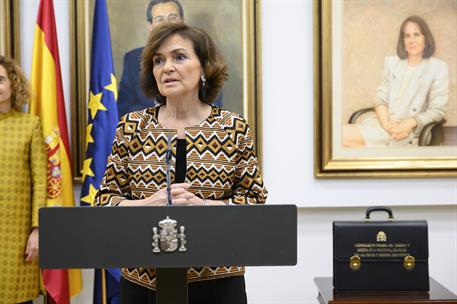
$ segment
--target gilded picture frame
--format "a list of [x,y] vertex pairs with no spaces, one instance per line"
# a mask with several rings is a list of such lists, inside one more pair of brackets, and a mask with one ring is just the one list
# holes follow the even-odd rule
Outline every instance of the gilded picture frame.
[[[229,79],[224,87],[222,95],[222,107],[241,114],[246,118],[255,135],[258,156],[261,163],[261,80],[261,39],[260,0],[227,0],[213,1],[179,0],[183,7],[185,24],[206,29],[215,41],[227,62],[229,67]],[[72,28],[71,32],[72,68],[72,130],[73,162],[76,178],[81,176],[85,142],[85,127],[87,123],[87,107],[90,64],[90,47],[94,0],[82,1],[73,0],[71,10]],[[113,59],[116,71],[118,85],[121,79],[123,56],[127,51],[137,47],[143,46],[147,38],[146,23],[146,8],[149,0],[139,1],[107,1],[108,13],[110,20],[111,41],[113,50]],[[230,38],[227,31],[239,33],[236,39]],[[124,18],[130,20],[125,22]]]
[[6,36],[9,31],[7,31],[6,12],[6,1],[4,0],[0,0],[0,54],[7,54],[7,49],[9,48],[7,45],[7,38]]
[[[457,59],[455,53],[457,46],[457,1],[436,1],[432,2],[414,1],[371,1],[353,0],[351,1],[314,1],[313,7],[314,23],[314,105],[315,111],[314,132],[315,160],[314,173],[317,178],[388,178],[429,177],[457,177],[457,81]],[[385,147],[348,147],[346,134],[342,131],[348,124],[352,113],[359,108],[374,108],[374,100],[383,76],[383,63],[389,55],[395,55],[399,39],[400,25],[410,15],[417,15],[427,21],[435,38],[436,46],[435,56],[446,63],[449,70],[448,79],[448,101],[441,131],[436,137],[436,142],[427,137],[430,146],[420,146],[416,145],[402,146],[389,145]]]
[[0,0],[0,54],[13,58],[20,64],[20,57],[19,44],[20,40],[19,35],[19,2],[12,0]]

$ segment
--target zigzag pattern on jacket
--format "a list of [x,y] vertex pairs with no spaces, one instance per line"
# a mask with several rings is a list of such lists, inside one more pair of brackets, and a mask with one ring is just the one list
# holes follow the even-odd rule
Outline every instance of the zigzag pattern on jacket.
[[[186,128],[186,175],[185,182],[191,185],[189,190],[199,197],[206,199],[222,200],[229,204],[264,204],[267,194],[259,171],[252,133],[245,120],[237,114],[213,106],[211,114],[207,119],[195,126]],[[130,113],[122,117],[118,126],[104,177],[96,197],[96,204],[114,206],[124,199],[143,199],[166,187],[166,169],[165,160],[168,136],[171,136],[173,158],[171,172],[172,182],[175,175],[175,163],[177,139],[177,130],[164,128],[158,121],[158,107]],[[188,281],[196,281],[244,274],[244,267],[232,266],[190,268],[188,272]],[[152,289],[156,289],[155,270],[146,268],[122,269],[122,274],[126,279]]]

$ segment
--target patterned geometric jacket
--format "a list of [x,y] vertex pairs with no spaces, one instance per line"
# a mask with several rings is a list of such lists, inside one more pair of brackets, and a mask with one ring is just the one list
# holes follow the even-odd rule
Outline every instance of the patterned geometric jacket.
[[[267,192],[260,174],[254,148],[252,132],[244,119],[237,114],[213,106],[209,117],[196,126],[185,128],[186,140],[186,175],[185,182],[191,185],[189,191],[204,199],[222,200],[229,204],[263,204],[267,196]],[[165,160],[168,134],[172,137],[172,156],[171,177],[173,182],[175,171],[174,162],[176,154],[177,130],[164,128],[158,121],[158,108],[149,108],[144,110],[133,112],[123,116],[117,127],[111,154],[108,159],[106,171],[95,200],[95,204],[115,206],[125,199],[143,199],[166,187],[166,171]],[[214,267],[189,268],[188,275],[188,282],[213,279],[244,274],[244,267],[229,266]],[[142,268],[124,268],[121,274],[128,280],[151,289],[156,289],[156,274],[154,269]]]

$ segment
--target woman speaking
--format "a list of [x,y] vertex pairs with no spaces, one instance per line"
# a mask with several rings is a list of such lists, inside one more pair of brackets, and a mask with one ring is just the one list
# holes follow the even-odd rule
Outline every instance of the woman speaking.
[[[127,114],[119,122],[104,178],[96,197],[97,205],[126,206],[165,206],[167,202],[165,159],[170,140],[173,156],[171,172],[172,180],[171,193],[173,205],[231,205],[264,204],[267,194],[258,166],[252,132],[244,119],[237,114],[209,105],[218,95],[227,77],[227,67],[210,36],[203,30],[185,25],[169,23],[159,26],[152,31],[143,52],[141,78],[145,95],[156,100],[159,106]],[[234,266],[188,268],[189,302],[195,304],[212,303],[246,303],[244,279],[244,267]],[[154,269],[138,268],[123,268],[121,283],[121,303],[155,303],[156,274]]]

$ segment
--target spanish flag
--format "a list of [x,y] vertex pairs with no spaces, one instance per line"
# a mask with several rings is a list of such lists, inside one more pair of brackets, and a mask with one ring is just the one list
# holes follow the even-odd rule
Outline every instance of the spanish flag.
[[[29,112],[40,117],[42,122],[43,132],[48,158],[48,171],[47,206],[74,206],[74,201],[70,160],[69,140],[62,83],[54,9],[52,0],[41,0],[39,8],[34,40],[31,80],[33,94]],[[44,286],[49,302],[59,304],[70,304],[70,297],[80,292],[82,285],[81,270],[45,269],[42,272]]]

